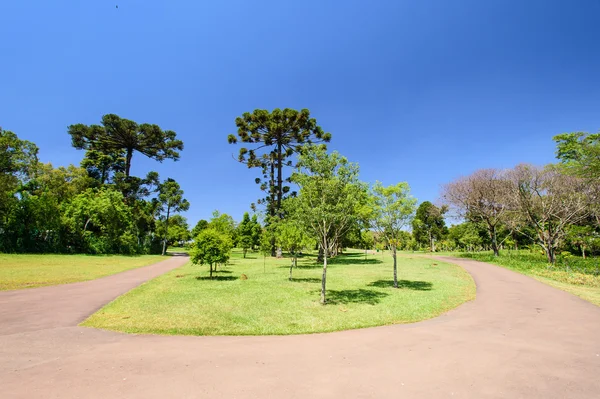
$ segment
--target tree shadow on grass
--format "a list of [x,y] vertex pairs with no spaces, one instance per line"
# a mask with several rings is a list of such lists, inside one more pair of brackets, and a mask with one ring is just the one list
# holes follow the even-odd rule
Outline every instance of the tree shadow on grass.
[[213,276],[212,280],[209,276],[199,276],[201,277],[196,277],[196,280],[203,281],[233,281],[238,279],[237,277],[229,276]]
[[[398,289],[407,289],[423,291],[428,291],[432,290],[432,283],[425,281],[398,280]],[[378,280],[371,283],[367,285],[369,286],[381,288],[388,288],[393,287],[393,280]]]
[[318,278],[292,278],[291,282],[297,282],[316,283],[320,283],[322,279]]
[[333,265],[347,265],[351,264],[355,265],[370,264],[379,264],[384,262],[379,259],[373,258],[373,257],[365,259],[364,257],[360,258],[351,256],[354,254],[348,255],[342,255],[331,259],[327,262]]
[[386,293],[364,289],[356,289],[354,290],[328,290],[326,294],[326,302],[329,304],[348,304],[353,303],[375,305],[379,303],[381,299],[389,295]]
[[213,274],[214,273],[231,274],[233,272],[228,270],[224,270],[218,269],[220,270],[213,270]]

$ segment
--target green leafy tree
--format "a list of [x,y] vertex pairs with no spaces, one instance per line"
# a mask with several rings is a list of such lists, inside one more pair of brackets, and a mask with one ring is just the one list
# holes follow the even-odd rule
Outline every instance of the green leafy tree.
[[165,236],[167,230],[168,230],[167,241],[167,245],[171,245],[175,243],[182,243],[189,241],[191,236],[188,225],[187,220],[184,216],[177,214],[170,216],[168,229],[167,229],[166,228],[164,219],[158,222],[157,232],[161,237]]
[[416,199],[410,195],[410,188],[407,182],[403,182],[385,187],[380,182],[376,182],[372,188],[373,204],[373,225],[385,239],[392,253],[393,261],[393,282],[395,288],[398,288],[397,271],[397,248],[400,243],[402,229],[409,224],[415,211],[416,203]]
[[202,230],[196,238],[191,251],[191,259],[193,264],[209,265],[210,275],[211,280],[213,277],[213,266],[227,263],[230,257],[231,250],[233,247],[233,243],[228,236],[212,228],[209,228]]
[[360,209],[366,201],[367,193],[367,186],[358,180],[358,165],[351,163],[337,152],[328,155],[324,146],[316,146],[305,149],[299,157],[297,172],[293,174],[292,179],[300,188],[297,204],[298,219],[318,242],[324,253],[321,289],[321,303],[326,304],[326,289],[327,259],[332,249],[337,247],[339,241],[344,234],[360,216]]
[[199,220],[191,232],[192,237],[197,237],[200,232],[207,228],[208,228],[209,222],[203,219],[202,219],[200,220]]
[[438,207],[428,201],[424,201],[417,209],[415,218],[414,218],[412,223],[413,235],[418,243],[428,246],[431,252],[435,252],[435,242],[441,240],[447,232],[444,217],[443,215],[446,213],[448,208],[446,206]]
[[584,132],[575,132],[573,133],[566,133],[558,135],[553,138],[557,145],[556,156],[568,170],[581,177],[595,179],[600,179],[600,133],[592,134]]
[[241,221],[237,228],[237,235],[238,245],[242,248],[243,252],[243,257],[246,258],[247,251],[252,248],[253,244],[253,229],[252,222],[248,213],[249,212],[245,212]]
[[166,159],[179,160],[179,151],[183,150],[183,142],[177,139],[175,131],[163,130],[158,125],[146,123],[140,124],[133,121],[122,118],[114,114],[107,114],[102,117],[101,125],[91,125],[77,124],[68,126],[68,132],[72,138],[72,144],[75,148],[87,151],[85,165],[98,169],[101,181],[105,181],[108,172],[111,167],[117,171],[121,169],[120,161],[124,156],[124,172],[126,177],[130,176],[131,162],[134,152],[138,152],[150,158],[161,162]]
[[299,215],[297,215],[298,204],[298,198],[287,198],[284,202],[283,207],[286,213],[286,217],[277,225],[276,236],[276,243],[292,256],[289,272],[289,280],[292,281],[292,274],[293,268],[297,267],[297,260],[299,252],[309,247],[314,247],[316,241],[311,238],[306,228],[299,219]]
[[236,234],[235,233],[235,223],[234,218],[229,215],[225,213],[221,213],[217,210],[212,212],[212,217],[209,222],[208,227],[216,230],[225,235],[229,237],[231,241],[235,243]]
[[160,204],[160,210],[165,213],[165,230],[163,238],[163,243],[162,256],[166,253],[169,230],[169,220],[171,213],[186,211],[188,210],[190,205],[188,201],[182,197],[184,193],[179,184],[173,179],[169,178],[159,186],[159,193],[158,197]]
[[[291,188],[285,183],[289,182],[289,177],[284,176],[284,167],[293,165],[289,158],[294,154],[299,152],[305,145],[313,143],[330,142],[331,134],[323,131],[321,127],[317,125],[316,119],[310,117],[310,112],[306,109],[299,111],[287,108],[282,110],[276,108],[271,112],[264,110],[256,109],[252,113],[246,112],[234,122],[238,128],[237,137],[231,133],[228,137],[228,142],[233,145],[239,141],[249,146],[240,149],[238,160],[251,168],[257,168],[261,170],[262,177],[255,180],[267,196],[257,201],[261,204],[266,204],[267,212],[271,222],[276,222],[275,217],[281,218],[281,204],[286,194]],[[275,245],[272,241],[272,256],[275,256]]]
[[98,190],[88,189],[83,193],[75,196],[71,202],[66,205],[63,217],[63,222],[69,233],[69,240],[74,249],[84,252],[101,254],[114,253],[132,254],[136,252],[137,244],[133,230],[132,214],[124,202],[122,194],[113,190],[104,189]]
[[255,248],[260,247],[261,237],[263,229],[260,223],[259,222],[256,214],[254,214],[251,219],[252,241],[252,247]]

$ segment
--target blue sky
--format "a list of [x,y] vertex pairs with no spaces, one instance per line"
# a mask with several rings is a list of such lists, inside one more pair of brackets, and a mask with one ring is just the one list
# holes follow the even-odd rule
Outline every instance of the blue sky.
[[553,135],[570,131],[597,131],[600,127],[600,2],[595,0],[561,1],[445,1],[191,1],[141,0],[33,1],[24,0],[0,2],[0,126],[38,144],[42,161],[60,165],[79,162],[83,154],[71,148],[66,126],[76,123],[97,124],[103,114],[112,113],[140,122],[150,122],[175,131],[186,145],[179,162],[157,163],[134,154],[132,172],[140,176],[153,169],[180,182],[192,206],[186,215],[192,224],[217,209],[238,218],[261,193],[253,181],[257,173],[231,159],[240,147],[227,144],[227,134],[236,132],[234,117],[257,108],[308,108],[324,130],[334,135],[330,147],[360,164],[362,180],[387,184],[408,180],[417,199],[436,201],[441,184],[483,167],[510,167],[521,162],[544,164],[554,161]]

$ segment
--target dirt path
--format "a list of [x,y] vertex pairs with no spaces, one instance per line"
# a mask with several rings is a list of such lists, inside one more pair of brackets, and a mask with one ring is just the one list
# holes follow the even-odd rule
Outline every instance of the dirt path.
[[[600,341],[597,337],[600,324],[600,308],[527,277],[496,266],[469,260],[455,260],[473,275],[478,287],[477,299],[435,319],[420,323],[314,335],[278,337],[175,337],[126,335],[78,327],[47,328],[34,331],[16,332],[0,336],[0,384],[4,398],[344,398],[600,398]],[[0,305],[18,311],[19,305],[4,301]],[[0,317],[0,325],[15,323]]]

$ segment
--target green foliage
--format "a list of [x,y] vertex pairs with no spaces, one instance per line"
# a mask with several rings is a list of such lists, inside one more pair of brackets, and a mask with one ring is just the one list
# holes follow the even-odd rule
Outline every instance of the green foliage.
[[[158,200],[160,204],[159,210],[166,213],[164,216],[165,225],[165,229],[163,237],[163,246],[162,255],[166,254],[167,245],[169,233],[169,220],[172,212],[178,212],[187,211],[190,205],[188,201],[183,198],[183,191],[175,180],[169,178],[159,186],[159,191]],[[186,231],[187,229],[187,222],[186,224]]]
[[150,158],[161,162],[166,159],[179,160],[179,151],[183,150],[183,142],[177,139],[174,131],[167,130],[163,131],[158,125],[145,123],[141,124],[120,117],[114,114],[107,114],[102,117],[101,125],[89,125],[77,124],[69,126],[68,131],[72,138],[73,147],[86,150],[86,160],[83,166],[92,171],[92,175],[100,173],[102,184],[106,179],[108,170],[120,171],[124,167],[125,176],[130,177],[131,158],[136,151]]
[[210,277],[212,280],[213,274],[213,265],[220,264],[224,264],[228,262],[233,245],[232,240],[226,235],[213,228],[209,228],[202,231],[196,238],[191,251],[191,261],[195,264],[206,265],[207,263],[210,267]]
[[225,213],[221,213],[217,210],[212,212],[212,217],[208,224],[208,228],[213,229],[226,236],[233,242],[235,242],[235,223],[233,217]]
[[567,169],[569,171],[581,177],[596,179],[600,179],[600,133],[592,134],[581,132],[576,132],[572,133],[566,133],[558,135],[553,138],[557,145],[556,156]]
[[199,233],[203,230],[207,228],[208,228],[208,221],[202,219],[200,220],[199,220],[191,232],[191,236],[194,237],[198,236]]
[[321,303],[325,304],[327,257],[340,243],[341,238],[360,217],[360,212],[368,201],[367,186],[358,180],[358,165],[351,163],[337,152],[328,155],[324,146],[312,146],[305,149],[299,157],[298,170],[292,177],[292,181],[300,186],[300,193],[296,203],[297,219],[302,225],[317,241],[324,252],[321,294]]
[[447,209],[444,205],[440,208],[425,200],[417,209],[415,218],[414,218],[412,223],[413,235],[416,241],[420,244],[428,247],[431,252],[435,252],[435,242],[441,240],[447,232],[447,229],[443,215],[446,213]]
[[111,253],[132,254],[137,252],[137,242],[134,232],[131,212],[124,202],[122,194],[115,191],[104,189],[98,190],[88,189],[83,193],[77,195],[71,202],[66,205],[62,221],[67,230],[67,240],[75,252],[83,252],[97,254]]
[[[323,131],[314,118],[310,118],[310,112],[306,109],[299,111],[287,108],[282,110],[276,108],[271,112],[264,110],[257,109],[250,113],[246,112],[235,121],[237,127],[239,140],[243,143],[252,145],[252,148],[242,147],[239,152],[238,160],[251,168],[257,168],[261,170],[262,178],[256,178],[255,181],[265,193],[265,197],[258,200],[258,204],[266,204],[268,219],[271,223],[276,222],[274,218],[282,218],[281,210],[282,202],[290,188],[286,183],[290,181],[289,177],[284,177],[284,167],[292,166],[291,156],[300,152],[305,145],[316,143],[330,142],[331,134]],[[230,134],[227,139],[230,144],[238,143],[238,138],[234,135]],[[272,242],[272,254],[274,255],[274,242]]]
[[238,226],[236,235],[238,246],[243,249],[244,258],[246,255],[247,251],[253,247],[253,225],[248,212],[245,212],[242,220]]

